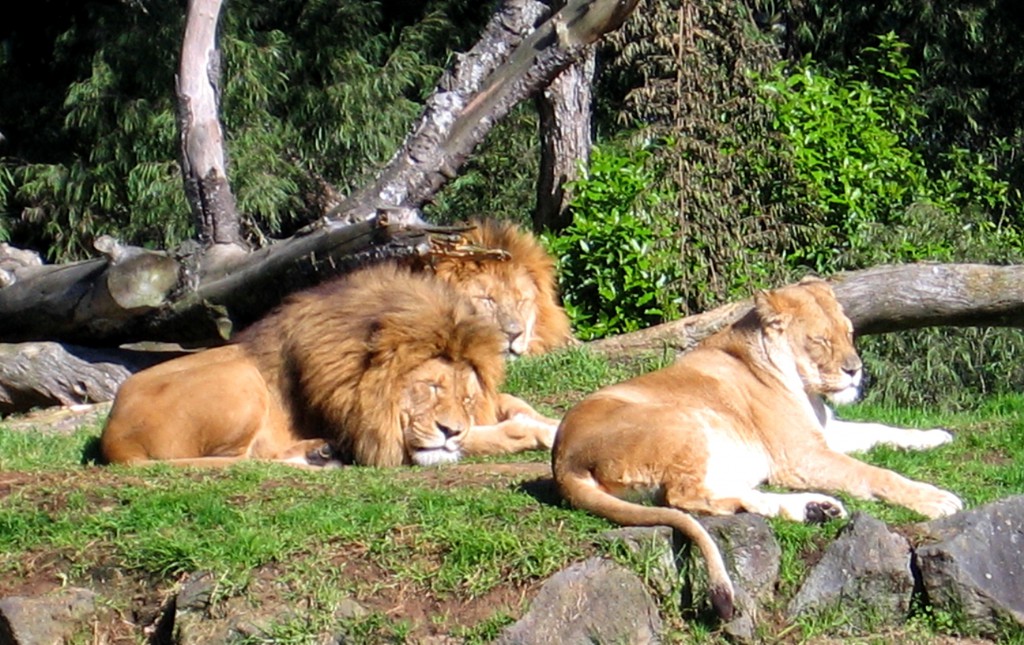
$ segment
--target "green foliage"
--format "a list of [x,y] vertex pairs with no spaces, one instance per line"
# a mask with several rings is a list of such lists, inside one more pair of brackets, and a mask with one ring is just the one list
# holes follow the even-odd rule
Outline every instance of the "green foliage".
[[659,179],[669,186],[674,197],[653,207],[654,216],[675,230],[680,279],[670,286],[682,312],[696,313],[786,280],[783,257],[806,218],[807,202],[796,188],[789,159],[777,149],[770,132],[771,111],[758,100],[754,72],[768,72],[779,56],[775,45],[752,30],[750,16],[742,3],[720,0],[689,4],[684,10],[671,0],[643,0],[628,21],[604,40],[605,60],[597,84],[597,131],[611,140],[623,129],[644,125],[635,136],[642,140],[664,140],[672,143],[655,149],[662,175]]
[[547,236],[545,240],[558,261],[563,300],[577,335],[584,340],[631,331],[662,321],[674,313],[677,305],[669,298],[669,287],[678,277],[673,248],[667,245],[673,234],[652,215],[652,208],[661,202],[673,200],[671,192],[657,184],[658,170],[650,163],[653,158],[649,150],[619,152],[605,147],[596,147],[582,175],[572,186],[572,224],[556,236]]
[[991,249],[1018,242],[1019,232],[1005,224],[1005,212],[1020,207],[1019,199],[983,155],[956,148],[930,159],[920,143],[924,136],[921,123],[926,115],[917,103],[917,72],[909,66],[904,45],[892,33],[878,37],[878,46],[865,48],[858,63],[842,72],[827,71],[807,58],[792,68],[781,64],[763,85],[764,95],[775,111],[774,127],[783,135],[783,145],[819,216],[787,258],[792,266],[805,266],[822,274],[884,262],[925,260],[954,261],[962,257],[954,247],[963,243],[955,236],[934,235],[936,228],[976,229],[988,236]]
[[919,133],[917,122],[920,112],[912,103],[915,72],[907,67],[897,44],[891,39],[883,39],[881,48],[872,53],[883,53],[883,63],[876,71],[894,81],[893,87],[879,86],[855,73],[836,78],[816,70],[808,59],[787,74],[780,65],[776,81],[765,83],[764,90],[774,100],[775,126],[783,135],[791,150],[794,168],[823,217],[816,232],[828,242],[795,249],[790,261],[806,263],[819,272],[835,269],[834,255],[844,245],[858,244],[862,227],[874,222],[885,224],[899,219],[901,213],[913,202],[923,197],[927,176],[920,155],[905,144]]

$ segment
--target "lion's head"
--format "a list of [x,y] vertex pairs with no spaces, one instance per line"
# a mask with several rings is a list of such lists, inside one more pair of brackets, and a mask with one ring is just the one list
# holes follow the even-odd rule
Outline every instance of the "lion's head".
[[459,459],[463,437],[473,423],[473,411],[481,398],[495,397],[504,375],[503,347],[506,342],[491,320],[479,313],[469,300],[435,277],[390,265],[365,268],[290,298],[280,311],[262,324],[268,333],[255,330],[241,339],[244,344],[274,346],[276,369],[263,371],[277,374],[283,397],[291,402],[293,422],[311,436],[326,436],[338,454],[358,464],[381,466],[440,463]]
[[838,404],[856,401],[862,376],[862,362],[854,346],[852,322],[845,315],[829,284],[817,278],[806,278],[798,284],[756,294],[754,300],[756,313],[764,328],[769,358],[776,366],[783,367],[783,372],[795,370],[806,391],[824,395]]
[[436,274],[470,297],[481,311],[485,312],[497,322],[507,339],[506,354],[511,357],[529,354],[540,354],[570,343],[572,336],[568,317],[558,302],[554,262],[535,237],[513,224],[487,219],[476,219],[468,223],[475,227],[464,235],[470,243],[483,248],[504,250],[508,255],[508,259],[442,257],[434,261],[433,268]]

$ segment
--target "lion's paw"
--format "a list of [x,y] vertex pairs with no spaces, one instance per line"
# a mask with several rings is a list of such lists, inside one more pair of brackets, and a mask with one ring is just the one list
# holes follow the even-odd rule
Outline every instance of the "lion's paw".
[[845,516],[845,511],[842,506],[831,502],[811,502],[806,505],[805,510],[804,522],[808,524],[821,524],[834,519],[840,518]]
[[555,438],[559,425],[559,420],[551,419],[544,417],[540,418],[521,413],[514,416],[514,420],[520,424],[522,428],[527,429],[536,442],[535,448],[540,449],[550,449],[553,447]]
[[816,493],[787,494],[780,506],[780,516],[795,521],[809,523],[822,523],[832,519],[846,517],[846,512],[841,502],[834,498]]
[[956,513],[963,509],[963,502],[959,497],[948,491],[929,485],[924,486],[918,499],[911,508],[931,519],[948,516]]

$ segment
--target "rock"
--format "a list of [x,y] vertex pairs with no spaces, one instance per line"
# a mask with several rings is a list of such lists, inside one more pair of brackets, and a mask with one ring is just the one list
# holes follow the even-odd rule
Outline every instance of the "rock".
[[579,643],[626,643],[635,644],[658,643],[661,630],[661,621],[657,606],[636,574],[609,560],[601,558],[590,558],[556,574],[544,583],[532,602],[530,609],[524,617],[504,630],[495,642],[499,645],[571,645]]
[[[716,542],[721,550],[735,590],[735,615],[722,629],[735,640],[744,641],[753,639],[755,628],[759,618],[759,607],[771,601],[777,583],[781,560],[781,550],[770,526],[762,516],[751,514],[739,514],[734,516],[706,517],[700,520]],[[692,563],[702,573],[707,569],[702,557],[695,555],[701,561]],[[699,580],[706,579],[702,574]],[[699,592],[705,594],[706,589]]]
[[659,527],[626,527],[607,531],[600,536],[602,540],[621,543],[644,564],[643,578],[645,583],[659,595],[666,597],[676,588],[679,580],[679,570],[675,560],[679,549],[674,542],[674,532],[669,526]]
[[929,605],[965,618],[982,633],[992,635],[1001,633],[1000,626],[1009,620],[1024,626],[1024,496],[1016,496],[923,524],[923,545],[918,547],[915,560]]
[[76,631],[84,627],[95,612],[96,594],[88,589],[76,588],[67,588],[45,596],[31,598],[14,596],[0,599],[0,643],[7,645],[42,645],[59,644],[71,639]]
[[210,571],[199,571],[189,575],[183,580],[175,597],[175,604],[177,612],[186,611],[203,611],[208,608],[217,584],[217,577]]
[[795,596],[789,603],[786,614],[788,619],[824,612],[841,607],[844,614],[844,624],[852,628],[872,629],[882,622],[902,624],[908,614],[914,587],[914,579],[910,564],[911,548],[906,539],[890,530],[882,521],[857,511],[827,549],[819,562],[812,568]]

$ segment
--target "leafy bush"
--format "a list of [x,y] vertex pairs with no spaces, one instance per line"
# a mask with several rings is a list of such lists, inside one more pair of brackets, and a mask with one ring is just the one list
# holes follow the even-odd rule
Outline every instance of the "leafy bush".
[[675,253],[668,244],[673,238],[672,232],[651,216],[651,208],[662,200],[671,199],[671,194],[658,186],[659,171],[651,163],[651,150],[625,151],[596,147],[580,179],[571,185],[573,222],[556,236],[547,235],[545,240],[558,262],[564,304],[579,338],[588,339],[635,330],[663,321],[676,311],[669,287],[678,277]]
[[[780,66],[762,88],[775,113],[774,125],[783,136],[783,143],[820,219],[804,229],[804,240],[788,257],[791,266],[805,266],[822,273],[864,266],[881,261],[931,260],[950,261],[955,259],[949,238],[915,235],[921,222],[919,207],[930,204],[928,220],[961,221],[965,210],[982,211],[986,216],[971,224],[993,234],[1014,233],[1001,225],[1004,213],[1020,205],[1019,196],[1015,196],[985,155],[955,148],[935,155],[926,154],[921,124],[926,116],[917,99],[917,72],[909,66],[904,45],[892,33],[878,37],[878,46],[865,48],[858,63],[839,73],[822,70],[808,57],[791,69]],[[920,240],[921,246],[907,245],[911,236]]]

